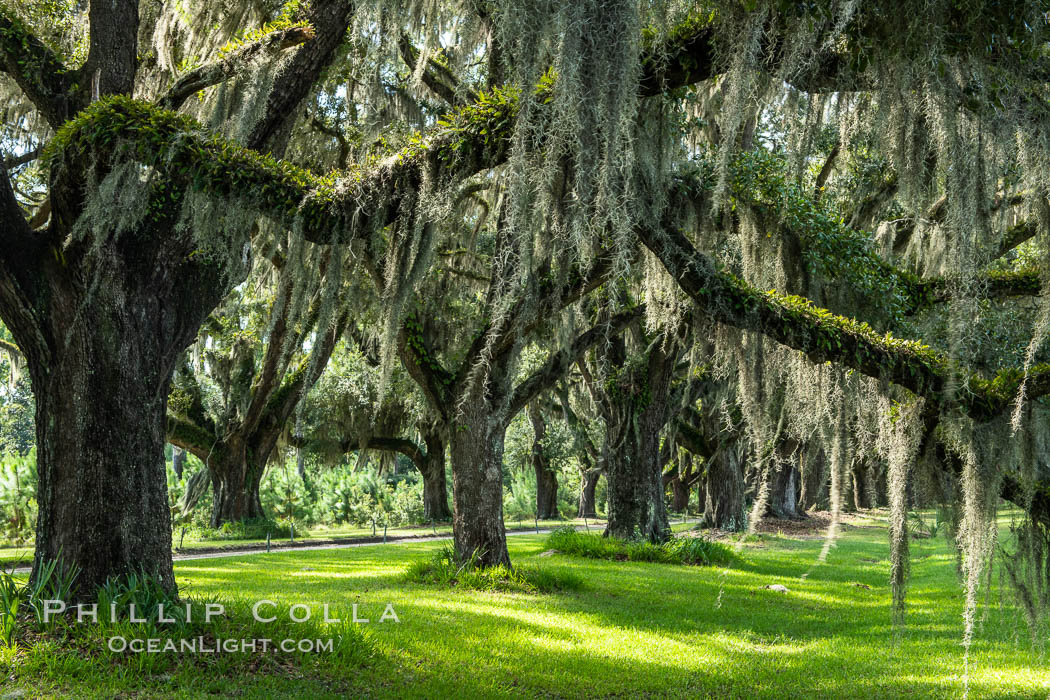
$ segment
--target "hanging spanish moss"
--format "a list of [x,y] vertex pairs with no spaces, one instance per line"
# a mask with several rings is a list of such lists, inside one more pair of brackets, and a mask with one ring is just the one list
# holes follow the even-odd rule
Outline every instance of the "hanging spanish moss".
[[882,391],[878,401],[878,410],[884,417],[879,422],[878,451],[887,462],[887,488],[889,503],[891,562],[890,579],[893,595],[895,622],[903,622],[907,584],[909,573],[909,555],[907,519],[908,511],[907,494],[910,468],[916,457],[921,437],[921,418],[923,407],[921,400],[905,404],[895,402]]

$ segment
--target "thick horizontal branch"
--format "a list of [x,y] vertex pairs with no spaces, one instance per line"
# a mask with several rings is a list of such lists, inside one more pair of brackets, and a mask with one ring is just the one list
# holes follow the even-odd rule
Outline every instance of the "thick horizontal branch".
[[[709,317],[720,323],[761,334],[788,347],[801,351],[815,363],[832,362],[846,366],[874,378],[887,380],[925,398],[943,409],[958,407],[978,421],[990,420],[1008,411],[1025,376],[1020,369],[1003,370],[991,381],[952,366],[946,357],[919,343],[880,335],[868,326],[815,307],[807,299],[758,291],[732,275],[718,269],[712,260],[696,250],[683,234],[671,228],[646,228],[638,231],[642,241],[657,257],[681,287]],[[1034,397],[1050,393],[1050,365],[1038,365],[1030,369],[1026,383],[1027,396]]]
[[366,449],[401,453],[410,459],[422,470],[427,458],[427,453],[425,449],[413,441],[406,438],[394,437],[372,436],[362,440],[347,438],[337,440],[323,440],[319,442],[305,437],[292,436],[288,444],[293,447],[305,448],[316,447],[326,448],[337,445],[340,452],[348,453]]
[[156,103],[163,109],[177,110],[191,96],[199,91],[229,79],[242,70],[252,61],[283,51],[289,48],[303,44],[314,36],[313,28],[309,26],[297,26],[273,32],[254,42],[244,45],[218,60],[191,70],[179,78],[175,83]]
[[[428,180],[436,188],[502,164],[507,158],[519,100],[516,89],[498,89],[480,95],[477,102],[452,112],[432,132],[418,135],[407,147],[381,161],[321,178],[202,132],[194,121],[124,98],[103,99],[90,106],[65,125],[47,151],[52,158],[64,154],[81,155],[110,148],[119,140],[133,146],[132,153],[143,163],[182,177],[195,187],[221,197],[237,197],[259,207],[260,211],[285,222],[301,224],[305,237],[317,243],[347,243],[361,231],[388,224],[400,210],[400,199],[416,191]],[[656,84],[664,91],[710,77],[713,66],[696,42],[707,42],[708,30],[699,24],[647,53],[643,84]],[[683,72],[675,67],[692,59],[696,69]]]
[[207,463],[209,454],[216,442],[216,436],[183,417],[169,413],[167,417],[166,434],[168,442],[187,451]]
[[[983,298],[996,299],[1024,296],[1038,296],[1042,289],[1041,275],[1037,270],[1028,269],[1017,271],[994,271],[983,273],[977,280],[971,292]],[[952,299],[956,284],[950,278],[939,277],[935,278],[921,278],[910,282],[907,291],[912,305],[908,312],[914,313],[935,304],[946,303]]]
[[[716,453],[717,445],[712,443],[702,431],[684,417],[679,417],[676,424],[679,442],[690,452],[707,460],[711,459]],[[698,417],[694,415],[689,415],[693,422],[699,423]],[[691,408],[686,410],[688,414],[696,414],[696,410]]]

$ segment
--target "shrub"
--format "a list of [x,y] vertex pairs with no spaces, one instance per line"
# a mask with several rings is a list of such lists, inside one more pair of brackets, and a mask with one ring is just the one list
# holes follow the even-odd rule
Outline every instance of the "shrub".
[[573,572],[525,565],[512,568],[501,565],[493,567],[479,567],[477,553],[465,562],[458,562],[452,547],[446,546],[430,559],[413,562],[406,571],[406,580],[413,582],[456,586],[472,590],[535,593],[545,593],[569,590],[577,590],[583,587],[583,579]]
[[629,541],[593,534],[579,532],[570,525],[554,530],[546,540],[546,547],[565,554],[590,558],[695,565],[728,564],[737,559],[737,555],[727,545],[698,537],[677,537],[663,544]]
[[[192,526],[187,528],[187,533],[192,539],[201,540],[265,540],[268,534],[272,539],[289,539],[294,528],[295,537],[304,537],[311,534],[304,523],[284,518],[272,519],[262,518],[242,521],[228,522],[217,528],[213,528],[205,526]],[[173,535],[179,537],[177,532]]]

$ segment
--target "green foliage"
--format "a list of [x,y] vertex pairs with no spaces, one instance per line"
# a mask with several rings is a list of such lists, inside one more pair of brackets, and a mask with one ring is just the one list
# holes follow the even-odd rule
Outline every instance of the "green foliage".
[[392,482],[383,479],[373,472],[353,472],[344,467],[320,474],[317,480],[317,488],[321,496],[318,505],[317,518],[322,522],[339,524],[346,523],[361,525],[375,523],[379,526],[398,526],[424,523],[422,499],[422,483],[413,479],[396,480]]
[[928,519],[921,513],[917,511],[910,512],[910,520],[915,534],[923,537],[936,538],[940,533],[948,531],[948,519],[945,511],[939,509]]
[[521,523],[522,521],[535,519],[536,513],[536,481],[535,472],[530,468],[525,468],[514,472],[509,487],[504,490],[504,501],[503,506],[505,519]]
[[60,552],[58,558],[43,562],[37,571],[35,579],[26,584],[24,591],[24,597],[26,602],[33,611],[39,625],[44,626],[45,601],[52,600],[68,601],[72,599],[80,569],[78,565],[68,565],[62,562]]
[[284,518],[273,519],[259,518],[233,522],[227,522],[216,528],[206,526],[194,525],[187,527],[187,534],[191,539],[210,540],[264,540],[268,535],[274,539],[289,539],[294,529],[295,535],[305,537],[310,534],[309,530],[303,523]]
[[0,639],[6,647],[11,647],[16,629],[17,616],[24,596],[22,587],[17,583],[12,575],[5,571],[0,571]]
[[448,585],[471,590],[534,593],[548,593],[583,589],[583,579],[573,572],[533,566],[522,566],[511,568],[503,565],[482,568],[477,566],[479,557],[477,551],[468,561],[458,562],[454,550],[447,545],[430,559],[412,562],[405,575],[408,581],[420,583]]
[[[286,603],[266,608],[266,613],[277,619],[262,623],[253,618],[251,601],[222,599],[180,600],[164,591],[156,579],[148,575],[133,574],[109,580],[97,590],[98,620],[75,621],[75,608],[67,608],[65,615],[52,616],[48,625],[26,641],[19,660],[22,674],[46,673],[51,679],[97,678],[114,667],[125,677],[148,677],[157,682],[158,675],[182,669],[196,678],[233,673],[247,678],[261,671],[280,669],[283,674],[292,666],[312,667],[323,661],[355,669],[373,664],[379,652],[374,642],[344,615],[342,621],[324,622],[319,610],[312,610],[308,621],[295,622]],[[266,654],[201,654],[189,662],[185,655],[174,653],[124,653],[83,655],[84,649],[94,649],[113,637],[121,637],[130,644],[134,640],[158,640],[161,647],[170,640],[178,647],[180,640],[192,639],[221,640],[272,640]],[[9,650],[16,648],[17,617],[6,615],[5,592],[12,590],[10,577],[0,573],[0,642],[5,634]],[[278,649],[277,642],[283,640],[331,640],[332,648],[322,654]],[[223,613],[207,621],[204,613],[208,604],[222,605]],[[11,658],[0,657],[0,666],[9,666]],[[160,619],[160,604],[166,620]],[[24,599],[24,588],[16,589]]]
[[[801,241],[803,256],[811,271],[847,284],[867,302],[866,311],[898,323],[905,313],[922,304],[911,296],[919,278],[894,268],[878,255],[872,234],[867,231],[856,231],[846,225],[840,213],[825,203],[812,197],[809,190],[790,180],[788,165],[783,154],[761,147],[740,154],[730,162],[729,183],[730,207],[745,205],[764,216],[769,226],[778,225]],[[715,162],[706,154],[697,163],[704,189],[715,188]]]
[[711,565],[726,565],[737,561],[738,557],[731,548],[724,544],[700,537],[677,537],[661,545],[645,542],[633,542],[611,537],[579,532],[572,526],[557,529],[548,536],[546,544],[549,549],[574,556],[625,561],[639,561],[672,564]]
[[[17,630],[18,614],[23,605],[27,606],[32,610],[38,625],[42,630],[45,626],[44,617],[44,601],[69,601],[74,591],[76,579],[80,571],[78,567],[62,565],[57,559],[42,563],[34,581],[26,583],[19,583],[11,572],[0,570],[0,641],[5,647],[12,648]],[[53,624],[55,619],[49,619],[47,625]]]
[[[126,618],[130,621],[134,607],[134,616],[138,619],[144,619],[146,623],[133,623],[146,625],[136,631],[141,634],[155,635],[165,628],[162,625],[172,625],[171,630],[180,632],[184,631],[186,624],[186,616],[185,607],[179,604],[177,597],[167,592],[156,578],[148,574],[132,572],[124,576],[109,578],[97,591],[99,610],[108,611],[116,610],[118,614],[118,621]],[[175,623],[160,623],[160,606],[163,606],[164,616]],[[109,615],[103,612],[107,622],[111,622]]]
[[[241,148],[232,142],[204,131],[189,117],[123,96],[109,96],[95,102],[61,127],[49,143],[42,157],[53,168],[90,156],[107,160],[119,151],[120,156],[133,158],[144,164],[156,167],[189,184],[193,189],[217,196],[238,198],[249,204],[290,220],[297,219],[309,230],[330,230],[332,222],[329,207],[333,200],[336,175],[320,178],[287,162]],[[160,185],[151,200],[149,215],[159,220],[170,214],[170,206],[182,199],[181,190],[166,190],[166,185]]]
[[36,452],[34,447],[26,456],[20,456],[10,453],[0,453],[0,521],[4,538],[11,542],[18,544],[32,539],[35,525],[37,508],[36,499],[37,477]]
[[272,33],[297,27],[303,27],[308,26],[306,22],[297,18],[303,13],[303,3],[297,0],[285,4],[280,13],[276,19],[250,31],[242,31],[236,37],[220,48],[217,54],[217,58],[222,59],[242,46],[259,40]]

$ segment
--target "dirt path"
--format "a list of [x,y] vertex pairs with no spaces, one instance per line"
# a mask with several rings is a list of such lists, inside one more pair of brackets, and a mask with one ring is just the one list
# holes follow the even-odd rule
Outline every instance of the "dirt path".
[[[352,540],[315,542],[271,544],[271,552],[278,552],[294,550],[303,551],[350,548],[390,544],[452,540],[452,535],[432,535],[388,537],[385,543],[382,537],[356,538]],[[229,549],[220,548],[196,550],[173,554],[173,560],[180,561],[263,554],[266,554],[266,544],[261,544]],[[507,530],[507,536],[550,533],[554,528],[524,529]],[[13,570],[14,574],[29,574],[32,567],[21,567]],[[596,523],[590,528],[600,533],[605,523]],[[576,526],[579,530],[585,526]]]

